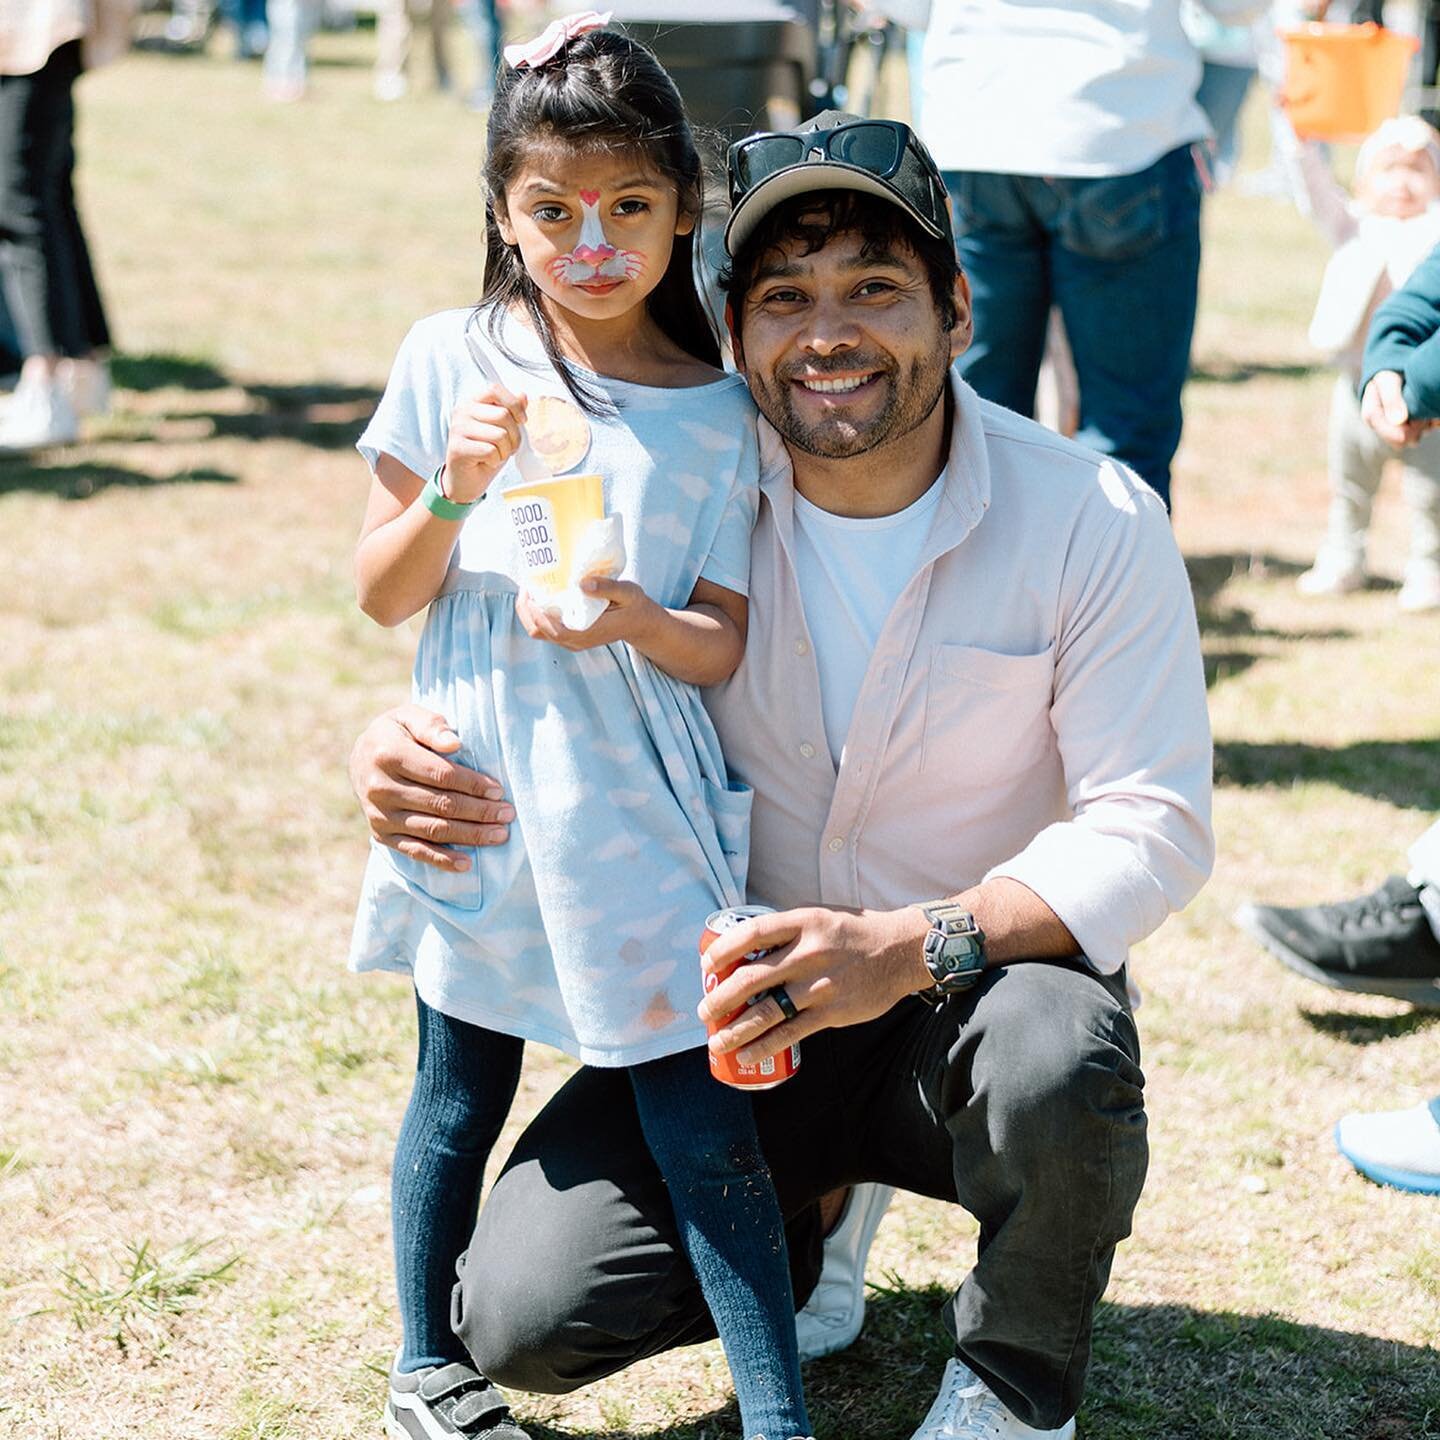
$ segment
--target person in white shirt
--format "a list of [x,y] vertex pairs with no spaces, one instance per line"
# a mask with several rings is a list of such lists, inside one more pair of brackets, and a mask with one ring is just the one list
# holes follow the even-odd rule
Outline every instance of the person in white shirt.
[[[984,398],[1031,416],[1051,304],[1061,311],[1079,382],[1079,441],[1127,463],[1169,504],[1170,465],[1181,434],[1181,392],[1188,368],[1199,272],[1201,178],[1193,148],[1210,130],[1196,97],[1202,62],[1181,25],[1180,0],[1056,0],[934,0],[924,51],[923,128],[951,194],[956,247],[972,288],[976,339],[960,363],[961,372]],[[1263,10],[1264,0],[1203,0],[1216,17],[1239,22]]]
[[[754,1060],[802,1041],[800,1072],[756,1098],[756,1116],[786,1220],[797,1301],[814,1288],[822,1253],[821,1202],[849,1185],[893,1185],[966,1207],[981,1223],[980,1255],[944,1312],[956,1349],[916,1440],[1069,1440],[1083,1393],[1094,1310],[1143,1184],[1147,1155],[1142,1069],[1125,976],[1129,949],[1200,889],[1212,865],[1209,732],[1197,629],[1187,577],[1159,498],[1127,469],[980,398],[950,367],[971,338],[970,292],[956,266],[939,173],[907,126],[828,113],[790,135],[753,137],[731,148],[730,294],[734,351],[761,412],[762,502],[753,541],[747,656],[730,680],[706,693],[733,778],[755,788],[749,899],[779,908],[712,943],[702,965],[715,973],[752,950],[768,950],[704,998],[714,1049]],[[713,1335],[627,1090],[588,1067],[575,1074],[525,1130],[481,1214],[455,1294],[456,1329],[487,1374],[528,1391],[566,1392],[655,1352]],[[371,723],[352,753],[352,780],[379,840],[451,867],[450,843],[505,843],[494,781],[447,762],[443,717],[405,706]]]

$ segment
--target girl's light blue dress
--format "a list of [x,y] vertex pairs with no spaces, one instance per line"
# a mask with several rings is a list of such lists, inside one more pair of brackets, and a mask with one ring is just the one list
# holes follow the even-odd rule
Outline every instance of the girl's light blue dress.
[[[717,737],[695,687],[672,679],[621,642],[576,654],[526,635],[515,614],[521,564],[498,491],[519,479],[508,465],[464,524],[445,586],[429,608],[414,667],[414,699],[446,716],[463,743],[457,759],[496,778],[517,811],[507,844],[469,850],[470,871],[444,872],[373,843],[349,955],[351,968],[409,971],[425,1003],[453,1017],[563,1049],[589,1064],[627,1066],[703,1044],[697,938],[711,910],[743,902],[751,796],[747,788],[729,786]],[[573,470],[603,475],[606,511],[623,515],[628,560],[623,574],[668,608],[687,605],[698,578],[747,594],[750,535],[757,508],[758,455],[753,406],[738,375],[691,389],[655,389],[576,371],[582,381],[617,405],[615,416],[590,417],[591,448]],[[489,316],[456,309],[419,321],[403,341],[382,400],[358,447],[372,467],[382,451],[425,478],[444,460],[451,411],[486,385],[466,346],[466,325],[508,387],[529,395],[566,393],[532,332],[511,320],[503,326],[504,349],[490,340]]]

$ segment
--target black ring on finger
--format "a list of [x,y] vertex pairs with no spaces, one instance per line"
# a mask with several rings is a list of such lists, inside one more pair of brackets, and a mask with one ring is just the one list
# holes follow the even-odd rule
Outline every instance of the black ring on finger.
[[772,988],[768,993],[775,1002],[786,1020],[795,1020],[799,1014],[799,1010],[784,985],[779,985]]

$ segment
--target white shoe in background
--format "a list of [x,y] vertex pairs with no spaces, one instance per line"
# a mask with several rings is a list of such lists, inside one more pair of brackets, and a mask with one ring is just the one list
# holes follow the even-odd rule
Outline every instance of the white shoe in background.
[[1340,1120],[1335,1129],[1335,1141],[1342,1155],[1363,1174],[1374,1182],[1410,1192],[1440,1195],[1440,1096],[1433,1100],[1407,1109],[1367,1114],[1350,1114]]
[[75,443],[79,437],[79,421],[64,388],[55,380],[20,384],[0,418],[0,451],[22,453],[55,446]]
[[893,1187],[873,1184],[852,1186],[839,1220],[825,1240],[820,1278],[806,1305],[796,1315],[796,1328],[800,1359],[804,1361],[834,1353],[849,1346],[860,1335],[865,1313],[864,1273],[867,1259],[877,1228],[894,1194]]
[[1404,582],[1397,598],[1398,607],[1403,611],[1413,613],[1440,609],[1440,566],[1433,562],[1416,562],[1407,566]]
[[106,417],[110,412],[112,389],[109,367],[106,362],[90,359],[68,359],[60,362],[57,374],[58,381],[78,419]]
[[408,92],[408,80],[402,72],[377,72],[373,78],[372,87],[375,98],[383,102],[394,102],[403,98]]
[[1362,560],[1355,558],[1338,556],[1322,548],[1313,566],[1297,578],[1296,585],[1300,593],[1313,596],[1346,594],[1361,590],[1367,583]]
[[1073,1418],[1057,1429],[1037,1429],[1020,1421],[987,1386],[958,1357],[947,1362],[938,1395],[911,1440],[1074,1440],[1075,1424]]

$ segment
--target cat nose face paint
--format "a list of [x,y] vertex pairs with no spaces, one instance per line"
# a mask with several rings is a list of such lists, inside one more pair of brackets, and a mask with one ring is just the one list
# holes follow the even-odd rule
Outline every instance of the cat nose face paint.
[[606,235],[599,209],[601,196],[599,191],[583,189],[578,192],[582,214],[579,241],[571,251],[553,260],[549,267],[551,278],[557,282],[586,288],[609,287],[623,280],[637,279],[644,269],[644,257],[639,251],[615,248]]

